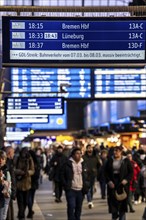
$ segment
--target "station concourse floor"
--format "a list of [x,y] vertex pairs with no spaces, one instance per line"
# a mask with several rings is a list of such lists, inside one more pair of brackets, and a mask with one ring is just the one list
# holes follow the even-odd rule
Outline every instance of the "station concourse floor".
[[[66,203],[64,195],[62,197],[62,203],[55,203],[54,199],[55,199],[53,195],[52,194],[52,182],[50,182],[47,178],[47,176],[44,176],[43,181],[36,193],[34,206],[33,209],[35,213],[33,217],[33,220],[67,220],[66,213]],[[93,202],[94,204],[94,208],[90,209],[88,208],[88,204],[86,198],[84,200],[82,211],[81,220],[111,220],[111,216],[108,212],[107,204],[106,200],[102,200],[100,197],[100,192],[99,187],[97,182],[96,184],[96,193],[94,194],[94,198]],[[126,220],[142,220],[142,215],[145,207],[145,203],[140,203],[142,204],[134,205],[135,213],[127,213],[126,216]],[[18,202],[14,201],[14,207],[15,219],[17,220],[17,203]],[[26,211],[26,216],[27,214],[27,209]]]

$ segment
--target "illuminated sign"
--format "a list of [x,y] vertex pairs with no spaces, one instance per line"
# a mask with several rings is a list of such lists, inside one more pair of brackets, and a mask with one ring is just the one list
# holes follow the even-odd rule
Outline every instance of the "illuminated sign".
[[[91,71],[90,69],[78,68],[65,68],[67,69],[59,68],[11,68],[11,87],[12,93],[17,93],[18,96],[26,96],[26,94],[29,96],[34,94],[38,96],[47,96],[51,97],[58,96],[74,99],[78,99],[91,98]],[[62,92],[61,90],[62,87]]]
[[100,63],[136,63],[146,63],[145,51],[146,47],[145,42],[146,38],[145,34],[146,26],[145,17],[134,17],[130,18],[124,17],[92,18],[78,17],[62,17],[58,18],[48,17],[28,17],[2,16],[3,52],[3,66],[29,66],[36,66],[44,64],[46,66],[55,66],[80,64],[81,67],[89,65],[87,64],[97,65]]
[[127,98],[145,98],[146,96],[146,69],[130,69],[132,68],[126,69],[113,69],[109,69],[103,68],[101,69],[96,69],[94,72],[94,98]]
[[52,97],[51,98],[45,97],[22,97],[17,98],[15,97],[8,97],[10,98],[6,98],[6,114],[7,116],[16,117],[22,117],[24,114],[24,117],[28,118],[30,114],[31,116],[32,114],[32,118],[35,117],[42,118],[44,114],[44,118],[47,118],[47,115],[54,114],[52,115],[59,114],[63,114],[64,107],[62,98]]
[[64,114],[60,115],[51,115],[50,114],[48,123],[16,123],[15,126],[17,129],[27,129],[29,128],[35,130],[63,130],[67,129],[67,104],[65,100],[64,103]]

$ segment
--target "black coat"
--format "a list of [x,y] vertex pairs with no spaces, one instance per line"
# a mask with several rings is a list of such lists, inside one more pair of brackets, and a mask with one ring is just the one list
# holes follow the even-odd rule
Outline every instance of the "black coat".
[[89,156],[87,153],[88,152],[86,152],[83,157],[84,160],[87,165],[88,172],[88,176],[89,174],[91,178],[93,178],[97,177],[99,169],[101,165],[101,164],[98,157],[94,155]]
[[[70,190],[72,186],[73,174],[74,176],[73,170],[72,161],[68,159],[63,165],[61,171],[61,181],[65,191]],[[83,160],[82,165],[82,175],[83,185],[83,189],[82,187],[83,194],[86,194],[88,191],[90,187],[90,181],[89,176],[87,170],[87,166],[85,162]]]
[[65,162],[67,159],[67,157],[62,153],[60,153],[56,152],[53,156],[51,160],[50,161],[50,169],[53,168],[54,177],[53,175],[52,179],[56,182],[60,182],[60,171],[62,166]]
[[[109,208],[109,212],[112,213],[116,211],[114,210],[121,209],[118,211],[123,212],[127,212],[127,199],[124,200],[120,202],[115,199],[115,190],[120,184],[124,178],[126,180],[129,182],[125,185],[124,184],[124,188],[128,196],[129,190],[129,185],[131,178],[132,180],[133,173],[133,169],[131,164],[128,158],[123,158],[121,165],[120,172],[119,171],[118,183],[116,179],[116,182],[114,178],[113,167],[113,158],[109,158],[106,163],[105,166],[105,175],[107,183],[108,204]],[[115,189],[114,189],[109,188],[108,183],[110,181],[112,181],[115,185]]]

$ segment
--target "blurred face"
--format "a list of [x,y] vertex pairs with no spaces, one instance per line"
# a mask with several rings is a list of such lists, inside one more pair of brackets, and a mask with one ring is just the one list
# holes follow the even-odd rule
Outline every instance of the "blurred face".
[[79,162],[81,159],[82,155],[81,151],[78,150],[74,153],[73,158],[76,162]]
[[114,149],[114,158],[119,159],[122,157],[122,151],[118,149]]
[[60,154],[61,152],[62,154],[63,150],[62,148],[58,148],[57,150]]
[[23,158],[27,157],[28,153],[28,149],[26,148],[24,148],[23,150],[22,148],[21,155]]
[[87,149],[87,153],[91,155],[93,153],[93,149],[90,145]]
[[37,156],[41,155],[41,150],[38,149],[36,152],[36,155],[39,155]]
[[102,160],[103,159],[106,159],[107,157],[107,153],[103,152],[101,155]]
[[14,149],[13,148],[9,149],[9,151],[7,153],[7,157],[11,159],[13,159],[14,155]]
[[0,167],[3,167],[4,166],[6,162],[6,158],[4,157],[0,157]]
[[132,159],[132,155],[130,154],[128,154],[127,157],[131,162]]

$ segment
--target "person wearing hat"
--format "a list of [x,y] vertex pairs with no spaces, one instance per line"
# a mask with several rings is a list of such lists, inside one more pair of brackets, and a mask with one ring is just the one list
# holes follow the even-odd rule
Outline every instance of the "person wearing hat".
[[[126,214],[125,214],[128,210],[127,203],[128,203],[129,183],[132,178],[133,174],[133,169],[131,164],[128,158],[124,157],[122,153],[123,149],[121,146],[115,146],[113,152],[113,156],[109,157],[105,166],[105,173],[107,185],[108,209],[112,216],[112,220],[126,220]],[[126,192],[127,196],[127,197],[120,201],[116,198],[116,194],[119,193],[124,192],[122,191]]]

